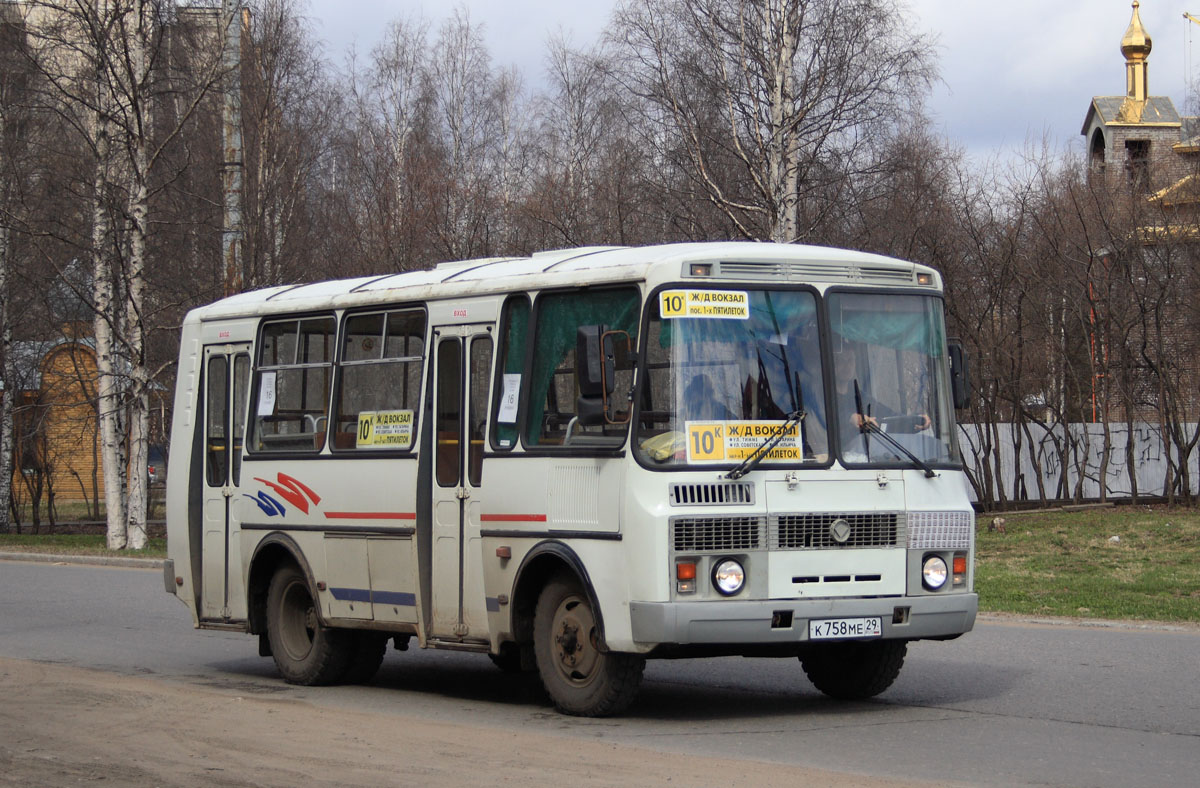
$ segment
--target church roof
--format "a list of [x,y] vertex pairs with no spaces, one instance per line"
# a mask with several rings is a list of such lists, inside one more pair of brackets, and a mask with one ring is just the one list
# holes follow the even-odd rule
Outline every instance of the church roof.
[[1191,174],[1158,191],[1149,198],[1151,202],[1157,203],[1166,208],[1171,208],[1200,203],[1200,175]]
[[1094,117],[1098,118],[1101,125],[1132,125],[1181,126],[1181,118],[1169,96],[1148,96],[1144,104],[1139,120],[1133,121],[1121,118],[1121,110],[1128,100],[1128,96],[1097,96],[1093,98],[1082,128],[1081,133],[1086,135]]

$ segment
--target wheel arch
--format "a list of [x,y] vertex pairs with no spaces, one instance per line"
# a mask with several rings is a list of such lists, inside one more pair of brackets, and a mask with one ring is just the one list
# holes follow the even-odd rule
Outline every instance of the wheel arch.
[[545,540],[534,546],[526,555],[517,571],[513,588],[512,605],[512,633],[518,643],[532,643],[534,615],[540,592],[553,576],[563,574],[573,575],[580,584],[591,606],[601,647],[607,651],[603,614],[588,572],[581,558],[571,547],[557,540]]
[[[295,564],[305,576],[314,599],[317,598],[315,577],[310,565],[296,541],[289,535],[279,532],[271,532],[259,543],[252,556],[247,584],[249,630],[251,634],[264,634],[267,630],[267,596],[272,577],[280,566],[286,563]],[[322,616],[319,603],[316,607],[318,616]]]

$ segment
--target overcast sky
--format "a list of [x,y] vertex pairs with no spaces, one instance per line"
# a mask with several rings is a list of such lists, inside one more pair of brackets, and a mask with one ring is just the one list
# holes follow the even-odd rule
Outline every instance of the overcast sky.
[[[1120,95],[1125,92],[1124,61],[1118,46],[1132,14],[1130,0],[906,0],[913,13],[912,29],[935,40],[942,81],[930,98],[930,112],[945,135],[979,158],[1016,155],[1027,143],[1047,137],[1057,150],[1068,144],[1082,145],[1080,129],[1092,95]],[[540,84],[546,36],[562,29],[578,46],[596,41],[615,3],[611,0],[464,0],[472,21],[482,24],[494,64],[518,66],[530,88]],[[370,51],[386,23],[397,16],[421,14],[436,26],[455,7],[452,0],[310,0],[310,14],[330,60],[339,64],[352,43],[363,56]],[[1154,44],[1149,63],[1150,93],[1170,96],[1181,113],[1195,113],[1185,103],[1188,65],[1200,66],[1200,26],[1182,18],[1186,10],[1200,17],[1200,0],[1143,0],[1139,14]]]

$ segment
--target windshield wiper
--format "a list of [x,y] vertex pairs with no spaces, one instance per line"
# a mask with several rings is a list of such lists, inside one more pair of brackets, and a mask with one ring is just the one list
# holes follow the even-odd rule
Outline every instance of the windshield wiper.
[[887,444],[905,455],[914,465],[924,471],[925,478],[933,478],[937,475],[930,466],[906,448],[892,436],[885,432],[876,424],[869,422],[864,422],[864,426],[862,429],[864,433],[874,433],[884,440]]
[[903,454],[917,467],[924,471],[925,478],[933,478],[937,475],[930,466],[906,448],[893,437],[881,429],[879,425],[871,420],[869,415],[863,412],[861,391],[856,377],[854,386],[856,411],[860,421],[860,431],[864,436],[864,442],[868,463],[870,459],[870,446],[869,435],[874,434],[883,439],[886,444]]
[[806,415],[805,410],[801,409],[788,413],[786,419],[778,430],[761,444],[737,466],[728,472],[726,479],[737,480],[755,468],[783,438],[791,427],[802,422]]

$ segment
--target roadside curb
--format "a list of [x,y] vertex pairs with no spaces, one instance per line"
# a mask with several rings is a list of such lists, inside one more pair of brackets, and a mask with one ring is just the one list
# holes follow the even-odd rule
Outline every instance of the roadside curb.
[[164,563],[162,559],[121,557],[111,556],[75,555],[36,553],[32,552],[0,552],[0,560],[21,561],[60,564],[76,564],[148,569],[161,569]]
[[989,612],[985,613],[977,614],[977,621],[995,624],[1011,624],[1025,626],[1067,626],[1085,628],[1123,630],[1148,630],[1187,633],[1194,634],[1200,626],[1187,622],[1175,622],[1144,620],[1114,619],[1089,619],[1065,617],[1037,616],[1026,616],[1014,614]]

